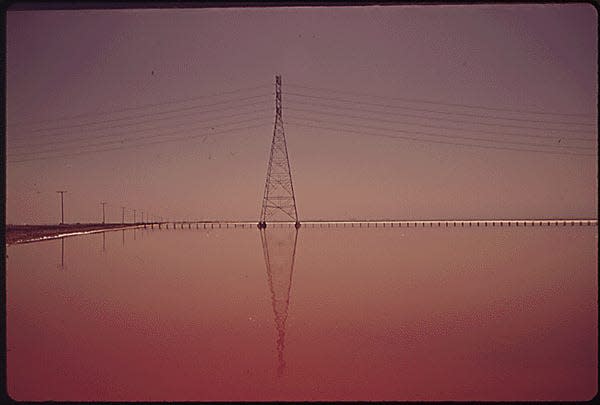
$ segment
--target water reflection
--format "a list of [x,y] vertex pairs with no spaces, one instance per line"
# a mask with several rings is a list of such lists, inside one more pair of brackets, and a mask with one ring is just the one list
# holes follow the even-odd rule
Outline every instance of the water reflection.
[[[294,228],[268,228],[259,232],[265,261],[261,258],[255,229],[190,232],[178,229],[163,232],[140,228],[106,232],[106,254],[101,254],[100,235],[83,235],[64,239],[11,246],[6,259],[8,391],[18,400],[121,401],[191,401],[282,400],[303,401],[336,400],[494,400],[539,399],[569,400],[593,397],[597,384],[597,228],[485,227],[461,228],[414,228],[406,229],[314,229],[302,227],[302,241]],[[118,248],[124,233],[128,246]],[[55,270],[62,263],[67,271]]]
[[278,367],[277,372],[278,376],[282,376],[285,366],[284,353],[285,325],[288,314],[293,271],[297,241],[298,229],[291,227],[287,228],[265,228],[260,230],[261,239],[265,261],[269,286],[270,291],[277,332],[277,338],[276,345],[278,356]]
[[59,268],[62,269],[64,269],[65,268],[64,263],[64,249],[65,237],[62,237],[61,240],[61,263]]

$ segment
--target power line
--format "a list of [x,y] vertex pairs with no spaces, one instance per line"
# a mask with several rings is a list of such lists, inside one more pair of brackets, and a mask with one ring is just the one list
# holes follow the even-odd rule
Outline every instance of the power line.
[[437,134],[418,131],[411,131],[396,129],[369,126],[354,124],[338,123],[340,122],[318,120],[310,118],[300,117],[292,117],[292,119],[297,119],[333,125],[339,125],[357,127],[375,130],[379,130],[397,132],[409,134],[415,134],[434,137],[438,137],[452,139],[461,139],[475,141],[482,141],[500,144],[508,144],[539,147],[547,147],[564,149],[596,150],[592,147],[575,146],[542,144],[525,142],[496,140],[487,138],[468,137],[457,135],[451,135]]
[[[56,156],[45,156],[27,159],[9,161],[8,163],[18,163],[37,160],[42,160],[73,156],[89,153],[135,148],[156,144],[164,143],[196,138],[202,136],[206,137],[223,133],[245,129],[257,128],[267,124],[259,124],[259,125],[213,132],[208,134],[188,136],[134,145],[120,146],[115,148],[87,150],[69,154],[64,154]],[[342,132],[351,132],[360,134],[403,139],[434,143],[451,144],[466,146],[472,146],[498,149],[532,151],[528,149],[507,148],[468,144],[453,142],[447,142],[405,137],[354,131],[345,129],[332,128],[296,123],[290,123],[294,125],[317,128]],[[586,156],[594,156],[596,155],[562,152],[558,152],[542,151],[550,153],[568,154]],[[151,138],[164,135],[168,133],[165,133],[138,138],[132,141]],[[412,133],[407,131],[369,127],[366,128],[381,129],[393,132],[397,132]],[[439,134],[420,133],[424,135],[435,137],[446,137]],[[62,152],[59,150],[53,151],[46,151],[42,153],[51,153]],[[256,119],[235,122],[237,123],[255,121]],[[181,131],[170,131],[169,134],[174,133],[181,133]],[[543,147],[556,147],[551,145],[539,145]],[[492,140],[483,140],[489,142],[496,142]],[[320,123],[325,121],[312,120]],[[103,145],[91,145],[96,147]],[[341,125],[334,122],[334,125]],[[344,126],[350,124],[340,124]],[[207,126],[202,129],[207,129]],[[115,143],[114,141],[108,144]]]
[[500,111],[526,114],[563,116],[582,117],[589,117],[593,114],[573,113],[545,112],[522,109],[511,109],[505,108],[474,105],[436,101],[412,98],[390,97],[385,97],[380,95],[376,95],[354,92],[342,91],[338,90],[305,86],[301,85],[287,84],[287,86],[300,88],[317,91],[331,92],[336,93],[352,95],[364,97],[370,97],[380,99],[387,99],[415,103],[421,103],[454,107],[460,107],[478,109],[493,111]]
[[[297,109],[299,108],[288,107],[286,110],[312,113],[322,115],[338,116],[346,118],[368,120],[398,124],[425,127],[439,129],[458,131],[475,132],[485,134],[537,138],[546,139],[556,139],[557,135],[538,135],[508,132],[486,131],[462,128],[450,127],[427,124],[414,123],[403,121],[383,119],[378,117],[367,117],[363,116],[337,113],[323,110]],[[583,141],[590,142],[595,141],[595,139],[589,138],[583,138],[561,135],[560,138],[578,141]],[[351,111],[380,113],[375,111],[346,108]],[[381,112],[381,114],[394,115],[403,115],[393,113]],[[321,104],[311,104],[315,107],[326,106]],[[332,107],[333,108],[344,110],[344,108]],[[310,105],[311,103],[301,103]]]
[[[55,156],[49,156],[26,159],[10,161],[6,163],[21,163],[33,161],[55,159],[76,156],[84,154],[114,151],[136,148],[153,145],[192,139],[209,136],[250,129],[264,127],[267,123],[258,124],[258,125],[236,128],[205,134],[199,134],[172,139],[150,142],[138,145],[130,145],[112,148],[82,151],[74,153],[66,154]],[[273,124],[270,120],[267,124],[271,125]]]
[[585,156],[594,157],[598,155],[594,154],[588,154],[564,152],[529,149],[494,146],[472,144],[455,142],[451,142],[432,140],[425,140],[414,137],[396,136],[358,131],[324,127],[295,123],[290,123],[288,124],[293,125],[311,128],[321,129],[344,133],[355,133],[361,135],[375,136],[396,139],[401,139],[418,142],[425,143],[443,144],[455,146],[462,146],[480,148],[486,149],[503,150],[524,152],[541,153],[560,155],[566,155]]
[[394,108],[413,111],[456,116],[463,116],[490,119],[504,120],[548,124],[571,125],[594,126],[596,125],[592,123],[587,123],[565,122],[524,119],[509,117],[504,117],[475,114],[452,112],[447,112],[423,109],[401,106],[352,100],[302,94],[298,93],[286,93],[286,95],[308,98],[328,100],[338,102],[358,104],[390,108]]
[[[463,120],[459,120],[447,118],[433,117],[429,117],[403,113],[398,112],[393,115],[422,119],[442,121],[465,124],[476,125],[481,125],[491,127],[500,127],[520,129],[525,129],[543,131],[557,131],[573,133],[592,133],[592,131],[572,130],[568,129],[548,128],[543,128],[527,126],[513,125],[493,123],[477,122]],[[286,110],[299,110],[292,107],[287,107]],[[372,110],[368,112],[376,112]]]
[[[11,149],[20,149],[44,146],[53,146],[80,142],[89,140],[89,135],[84,135],[86,136],[59,141],[52,141],[41,143],[25,145],[17,145],[10,148]],[[196,123],[207,123],[217,119],[228,118],[250,114],[261,113],[267,111],[267,109],[262,109],[258,110],[254,110],[225,116],[215,117],[213,119],[205,120],[192,120],[191,122],[172,125],[169,125],[169,128],[180,127]],[[165,128],[163,127],[153,127],[149,128],[142,128],[99,135],[95,136],[95,139],[104,138],[109,138],[143,132],[147,132],[158,129]],[[218,123],[211,126],[228,125],[228,123]],[[109,128],[103,128],[104,130]],[[94,132],[90,130],[89,132]]]
[[[174,131],[169,131],[156,134],[148,135],[125,140],[114,140],[97,143],[92,143],[85,145],[68,146],[63,148],[39,151],[23,152],[6,155],[8,157],[19,157],[47,153],[66,152],[82,148],[104,146],[114,144],[122,144],[126,142],[132,142],[160,137],[171,134],[181,133],[183,130],[176,130]],[[194,130],[202,130],[211,129],[215,127],[232,125],[260,120],[268,117],[261,117],[249,119],[218,125],[199,127],[186,128],[187,131]]]
[[150,104],[144,104],[139,106],[123,108],[121,109],[106,111],[85,113],[69,116],[64,116],[51,119],[33,121],[19,122],[10,124],[7,126],[13,126],[32,125],[50,122],[54,122],[98,115],[104,115],[136,110],[170,104],[177,104],[209,98],[222,96],[228,94],[232,94],[240,92],[249,91],[271,86],[268,84],[229,91],[182,99]]
[[[154,123],[158,121],[165,121],[170,119],[174,119],[202,114],[209,112],[225,111],[225,110],[229,111],[231,109],[227,108],[228,109],[221,109],[209,111],[199,112],[193,112],[171,117],[164,117],[146,120],[137,122],[120,124],[112,125],[104,127],[97,128],[93,128],[85,129],[86,133],[104,131],[109,129],[120,128],[132,127],[137,125],[141,125],[150,123]],[[50,134],[42,135],[38,135],[30,136],[30,139],[46,139],[50,137],[58,137],[58,138],[75,134],[80,132],[56,132]],[[228,116],[223,116],[206,120],[208,122],[215,119],[220,119],[224,117],[230,117]],[[262,111],[260,110],[253,110],[256,111]],[[248,113],[253,113],[251,112],[245,112]]]
[[[267,96],[270,94],[262,94],[234,100],[227,100],[211,104],[198,106],[193,106],[184,108],[148,113],[139,115],[113,119],[69,125],[60,127],[42,128],[31,130],[31,132],[38,132],[58,130],[62,130],[72,128],[79,128],[92,125],[97,125],[120,121],[159,115],[195,110],[199,108],[210,107],[217,105],[221,105],[233,101],[237,102]],[[214,110],[205,110],[203,113],[207,112],[222,111],[222,109],[218,109]],[[239,106],[230,106],[227,108],[239,108]],[[168,119],[173,117],[171,117],[161,119]]]

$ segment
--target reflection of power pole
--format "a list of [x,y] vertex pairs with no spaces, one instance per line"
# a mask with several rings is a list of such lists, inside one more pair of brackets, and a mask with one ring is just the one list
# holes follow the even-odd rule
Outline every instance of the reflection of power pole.
[[64,197],[63,199],[64,193],[67,191],[56,191],[56,192],[61,194],[61,221],[60,223],[61,225],[64,224]]
[[122,232],[122,245],[125,246],[125,229],[123,229]]
[[126,223],[124,222],[125,216],[125,207],[121,207],[122,209],[122,224]]
[[103,241],[102,251],[105,252],[105,232],[102,232],[102,243]]
[[104,202],[101,202],[102,208],[102,224],[106,223],[105,222],[105,205],[108,203]]
[[64,269],[64,241],[65,237],[61,238],[61,268]]

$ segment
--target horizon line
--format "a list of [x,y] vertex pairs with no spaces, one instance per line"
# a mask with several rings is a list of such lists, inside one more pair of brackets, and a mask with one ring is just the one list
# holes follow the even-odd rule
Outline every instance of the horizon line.
[[[431,219],[350,219],[315,219],[297,220],[301,223],[364,223],[387,222],[478,222],[493,221],[497,222],[504,221],[597,221],[598,217],[572,217],[568,218],[562,217],[540,217],[534,218],[455,218],[445,219],[441,218]],[[30,226],[47,225],[51,226],[70,225],[123,225],[181,223],[236,223],[241,224],[254,223],[258,224],[259,220],[235,220],[219,219],[215,220],[193,219],[173,219],[175,220],[124,222],[84,222],[52,223],[6,223],[5,226]],[[266,221],[267,223],[284,224],[294,224],[296,221],[291,220],[287,221]]]

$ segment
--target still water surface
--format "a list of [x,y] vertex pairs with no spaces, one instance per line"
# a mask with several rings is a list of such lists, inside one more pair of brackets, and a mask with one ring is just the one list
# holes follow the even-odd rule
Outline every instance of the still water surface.
[[7,375],[9,395],[18,400],[394,400],[510,400],[521,399],[582,400],[591,398],[597,390],[597,227],[349,229],[287,229],[141,230],[118,231],[7,247]]

